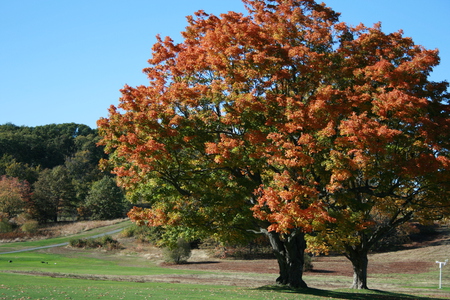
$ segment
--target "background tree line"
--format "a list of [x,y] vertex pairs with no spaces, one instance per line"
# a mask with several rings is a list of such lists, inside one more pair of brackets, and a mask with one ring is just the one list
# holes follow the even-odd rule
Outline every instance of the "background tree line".
[[115,178],[108,172],[101,171],[98,166],[99,160],[105,157],[102,146],[97,146],[99,139],[97,130],[85,125],[72,123],[56,124],[35,127],[19,126],[9,123],[0,126],[0,213],[1,221],[6,225],[4,231],[10,229],[10,224],[21,223],[20,219],[32,219],[41,223],[80,219],[108,219],[124,216],[125,208],[123,191],[115,184]]

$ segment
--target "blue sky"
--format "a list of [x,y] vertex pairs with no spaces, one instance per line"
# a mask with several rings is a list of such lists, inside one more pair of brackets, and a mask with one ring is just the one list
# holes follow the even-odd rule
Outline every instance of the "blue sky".
[[[186,16],[200,9],[210,13],[218,14],[229,11],[245,11],[240,0],[46,0],[0,0],[0,125],[9,122],[18,125],[33,126],[73,122],[87,125],[95,129],[98,118],[107,116],[107,109],[112,104],[116,105],[120,96],[119,90],[126,84],[133,86],[146,84],[146,79],[141,70],[146,67],[156,35],[170,36],[176,41],[180,41],[180,33],[186,26]],[[436,68],[431,77],[435,81],[450,80],[450,0],[321,0],[341,14],[341,21],[356,25],[361,22],[368,26],[381,20],[384,32],[392,32],[403,28],[405,36],[413,37],[416,44],[420,44],[429,49],[440,49],[441,65]]]

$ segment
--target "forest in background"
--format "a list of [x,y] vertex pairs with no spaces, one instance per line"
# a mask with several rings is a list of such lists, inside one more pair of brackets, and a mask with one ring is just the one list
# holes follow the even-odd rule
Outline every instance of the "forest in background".
[[82,219],[103,220],[125,216],[126,208],[123,191],[117,187],[114,176],[107,170],[100,170],[99,162],[105,155],[102,146],[98,146],[99,137],[96,129],[92,129],[87,125],[71,123],[55,124],[34,127],[22,126],[7,123],[0,126],[0,232],[7,232],[20,227],[25,230],[30,230],[43,223]]

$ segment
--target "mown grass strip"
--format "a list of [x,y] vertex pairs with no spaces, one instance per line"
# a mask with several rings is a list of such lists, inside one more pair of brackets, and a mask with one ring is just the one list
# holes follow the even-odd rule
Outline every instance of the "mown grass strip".
[[7,254],[0,256],[0,272],[19,272],[42,273],[76,274],[87,275],[106,275],[125,276],[134,275],[138,276],[168,274],[197,274],[205,272],[161,268],[151,261],[139,261],[139,266],[134,265],[130,266],[124,266],[119,259],[112,260],[95,258],[84,256],[82,252],[73,252],[70,257],[51,253],[31,252],[20,252],[22,253]]
[[255,289],[231,286],[198,285],[150,282],[139,283],[135,282],[96,281],[81,279],[63,278],[41,277],[13,274],[0,274],[0,299],[99,299],[103,298],[112,299],[225,299],[299,299],[311,300],[326,299],[338,299],[361,300],[365,299],[382,300],[405,300],[418,299],[429,300],[437,298],[420,297],[396,293],[377,291],[357,291],[351,290],[335,291],[312,289],[291,290],[276,286],[272,286]]

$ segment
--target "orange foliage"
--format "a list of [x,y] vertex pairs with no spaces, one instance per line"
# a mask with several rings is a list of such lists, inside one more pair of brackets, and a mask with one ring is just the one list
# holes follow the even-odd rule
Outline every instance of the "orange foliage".
[[[369,29],[363,25],[352,27],[338,21],[338,13],[312,0],[243,0],[249,11],[248,15],[231,12],[217,16],[200,11],[188,18],[189,24],[183,33],[184,41],[177,45],[169,38],[158,37],[146,73],[149,80],[148,86],[124,87],[118,108],[112,107],[108,118],[101,119],[98,124],[115,173],[121,178],[121,184],[132,190],[145,184],[150,177],[160,179],[186,195],[192,196],[199,186],[216,195],[218,187],[229,186],[220,191],[225,195],[239,188],[248,190],[240,202],[252,212],[256,222],[270,222],[269,230],[285,233],[299,228],[308,233],[334,220],[328,212],[352,205],[379,209],[390,206],[379,200],[367,203],[366,199],[384,199],[389,202],[406,197],[411,205],[406,209],[419,210],[419,202],[441,207],[448,192],[443,186],[450,182],[448,153],[450,126],[447,85],[430,82],[426,76],[439,61],[437,51],[425,49],[402,35],[401,31],[389,34],[382,32],[380,23]],[[166,224],[170,206],[163,209],[141,210],[135,207],[129,214],[134,221],[155,225]],[[199,173],[211,180],[217,172],[229,172],[209,186],[202,182]],[[372,223],[362,218],[357,230],[364,230]]]

